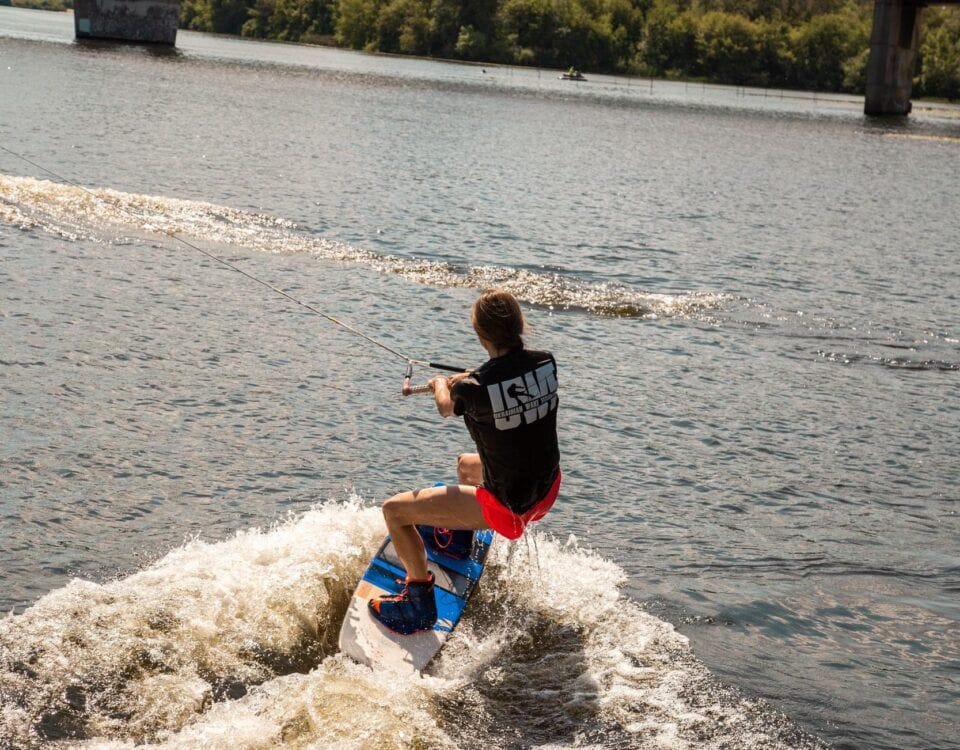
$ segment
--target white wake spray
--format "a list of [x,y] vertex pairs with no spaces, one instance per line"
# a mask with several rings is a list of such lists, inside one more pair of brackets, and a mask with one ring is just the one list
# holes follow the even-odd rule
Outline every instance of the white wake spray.
[[756,748],[819,747],[778,714],[718,686],[691,653],[685,638],[618,592],[625,575],[615,564],[577,547],[534,535],[532,546],[497,541],[480,586],[456,632],[423,677],[398,677],[374,672],[334,653],[348,598],[385,532],[380,512],[353,501],[323,504],[268,531],[249,530],[223,542],[191,541],[135,575],[103,584],[77,580],[45,596],[24,613],[0,621],[0,746],[119,749],[148,744],[163,748],[476,748],[507,747]]
[[328,260],[363,264],[423,284],[439,287],[504,288],[527,303],[564,309],[580,309],[607,315],[653,317],[678,317],[704,315],[721,306],[730,296],[717,293],[693,292],[674,294],[648,293],[615,283],[590,283],[560,274],[497,266],[458,267],[445,262],[380,255],[367,250],[313,236],[291,222],[264,214],[238,210],[209,203],[127,193],[101,188],[83,188],[72,185],[0,174],[0,222],[25,229],[37,229],[71,239],[109,240],[110,231],[183,236],[204,242],[225,244],[266,253],[307,253]]

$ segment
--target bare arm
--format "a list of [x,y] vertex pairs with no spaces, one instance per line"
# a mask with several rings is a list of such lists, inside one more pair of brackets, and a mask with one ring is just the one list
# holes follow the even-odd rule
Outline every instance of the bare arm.
[[454,407],[452,398],[450,392],[450,384],[448,378],[444,376],[437,376],[428,381],[432,388],[438,412],[443,417],[448,417],[454,415]]
[[429,383],[433,391],[438,412],[443,417],[454,416],[454,405],[450,390],[455,383],[469,375],[469,373],[459,373],[450,377],[441,376],[437,376],[431,379]]

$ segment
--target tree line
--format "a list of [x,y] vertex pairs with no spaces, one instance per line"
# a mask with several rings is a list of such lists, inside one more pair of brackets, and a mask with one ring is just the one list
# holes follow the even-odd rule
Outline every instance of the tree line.
[[[332,44],[362,50],[558,68],[576,67],[582,70],[709,81],[728,84],[863,93],[873,9],[873,0],[182,0],[181,23],[185,28],[288,41]],[[960,8],[947,6],[926,8],[915,93],[920,96],[960,99]]]
[[[863,94],[873,7],[873,0],[181,0],[181,28],[284,41],[334,45],[356,49],[477,61],[661,77],[750,86],[793,88]],[[960,5],[925,8],[914,95],[960,100]],[[70,0],[12,0],[14,4],[46,4],[51,7]]]

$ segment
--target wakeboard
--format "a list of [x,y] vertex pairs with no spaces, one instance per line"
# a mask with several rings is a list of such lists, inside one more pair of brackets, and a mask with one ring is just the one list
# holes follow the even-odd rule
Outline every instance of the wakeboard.
[[433,534],[425,535],[429,571],[434,575],[438,620],[433,629],[409,635],[397,634],[375,620],[369,611],[367,600],[384,595],[397,595],[403,587],[405,572],[389,536],[385,540],[367,568],[351,599],[339,636],[340,651],[358,662],[375,668],[404,673],[421,672],[440,649],[461,618],[468,601],[481,576],[494,534],[491,530],[474,531],[472,549],[464,559],[451,556],[440,544],[432,543]]

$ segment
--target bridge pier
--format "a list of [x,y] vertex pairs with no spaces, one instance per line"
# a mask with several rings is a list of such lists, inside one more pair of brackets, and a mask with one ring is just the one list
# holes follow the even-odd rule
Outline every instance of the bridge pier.
[[866,80],[865,115],[907,115],[911,110],[911,93],[915,59],[919,44],[919,31],[923,5],[912,0],[875,0],[873,24]]
[[74,0],[75,38],[80,39],[102,39],[168,45],[175,45],[179,16],[180,0]]

